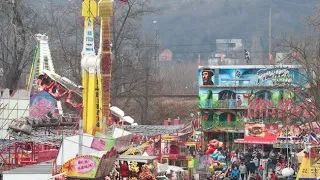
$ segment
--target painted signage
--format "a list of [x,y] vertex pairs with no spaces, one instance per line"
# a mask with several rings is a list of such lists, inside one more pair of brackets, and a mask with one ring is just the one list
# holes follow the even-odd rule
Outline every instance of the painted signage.
[[306,82],[307,82],[305,78],[301,73],[298,66],[294,66],[283,68],[271,66],[239,66],[235,67],[231,66],[223,66],[225,67],[217,66],[211,66],[207,67],[201,67],[198,72],[198,80],[200,88],[208,88],[211,86],[215,87],[218,86],[273,86],[275,85],[282,86],[290,84],[291,85],[298,86],[307,85]]
[[290,71],[287,69],[276,69],[272,70],[262,70],[262,73],[258,72],[258,84],[262,83],[264,81],[271,80],[274,86],[275,85],[289,85],[291,84],[293,80],[293,76],[291,74],[290,76]]
[[96,175],[98,168],[98,166],[100,162],[100,158],[95,156],[89,155],[81,155],[83,156],[78,156],[75,158],[71,159],[65,163],[63,165],[59,172],[60,173],[61,173],[65,172],[67,176],[71,177],[88,178],[94,178]]
[[67,177],[72,177],[84,179],[95,179],[104,177],[111,172],[112,169],[115,161],[118,156],[118,155],[117,151],[113,148],[112,147],[110,151],[109,151],[100,158],[96,156],[90,155],[86,155],[78,156],[70,160],[63,164],[62,168],[60,169],[59,173],[65,173]]
[[246,123],[245,126],[244,140],[247,141],[260,141],[264,142],[273,143],[276,141],[278,134],[278,124],[270,124],[252,123]]
[[96,165],[95,166],[95,161],[93,159],[89,158],[80,158],[75,160],[75,164],[74,164],[76,172],[82,173],[86,173],[89,172],[94,169]]

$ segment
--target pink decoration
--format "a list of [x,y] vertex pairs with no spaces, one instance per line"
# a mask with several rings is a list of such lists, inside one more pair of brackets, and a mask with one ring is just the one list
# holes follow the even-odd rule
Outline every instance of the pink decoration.
[[296,112],[297,108],[298,107],[292,106],[291,111],[290,110],[291,116],[289,117],[293,118],[297,117],[297,116]]
[[259,103],[258,105],[259,101],[256,97],[254,100],[254,117],[257,118],[258,116],[258,110],[259,106],[258,108]]
[[98,138],[94,138],[91,145],[91,148],[95,149],[99,151],[104,151],[106,148],[106,142],[103,140]]
[[266,101],[266,117],[270,116],[269,115],[269,111],[270,101],[268,98]]
[[282,114],[283,108],[283,102],[284,101],[280,100],[278,102],[278,118],[282,118],[283,116],[283,112]]
[[168,120],[164,120],[164,124],[162,125],[169,125],[169,124]]
[[174,119],[173,121],[173,125],[179,125],[180,123],[180,119]]
[[263,113],[265,106],[265,105],[262,99],[259,100],[259,104],[260,108],[259,106],[260,110],[260,114],[259,117],[262,118],[263,118]]

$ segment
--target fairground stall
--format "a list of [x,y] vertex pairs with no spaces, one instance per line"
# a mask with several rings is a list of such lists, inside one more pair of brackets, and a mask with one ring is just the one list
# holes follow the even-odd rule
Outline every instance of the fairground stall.
[[278,134],[278,124],[272,124],[252,123],[245,123],[244,128],[244,139],[236,139],[234,143],[243,144],[243,150],[249,149],[255,147],[257,147],[261,149],[270,151],[273,147],[271,146],[276,142]]
[[[290,65],[283,66],[247,65],[242,66],[210,66],[206,67],[200,66],[198,71],[199,93],[199,106],[202,116],[202,129],[205,133],[205,142],[215,139],[223,142],[229,149],[233,149],[234,142],[244,144],[256,141],[256,144],[267,144],[271,145],[274,143],[271,139],[264,142],[263,139],[259,140],[250,140],[246,138],[240,141],[235,139],[241,139],[245,136],[243,131],[244,123],[248,123],[253,122],[257,124],[270,124],[285,120],[287,116],[282,112],[293,112],[295,118],[304,113],[296,111],[290,105],[298,96],[288,86],[293,87],[298,91],[300,86],[304,86],[304,77],[301,73],[301,67]],[[253,136],[260,131],[253,130],[249,135]],[[295,86],[299,83],[299,87]],[[262,128],[257,127],[258,130]]]

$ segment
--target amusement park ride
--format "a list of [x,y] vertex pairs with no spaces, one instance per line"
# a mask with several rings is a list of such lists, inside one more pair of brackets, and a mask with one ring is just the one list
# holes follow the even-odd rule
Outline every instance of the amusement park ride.
[[[155,126],[137,125],[130,116],[125,116],[124,112],[117,107],[110,105],[111,65],[110,20],[113,13],[111,0],[100,0],[98,4],[93,0],[84,0],[82,4],[82,15],[84,18],[84,37],[81,62],[82,74],[82,87],[68,79],[59,75],[55,72],[48,43],[48,36],[39,34],[35,36],[37,42],[31,70],[27,85],[27,89],[30,95],[29,116],[16,118],[11,121],[8,127],[8,137],[1,143],[0,150],[0,170],[11,169],[20,166],[45,162],[49,160],[57,159],[58,153],[63,151],[64,148],[60,148],[61,144],[65,137],[72,136],[84,133],[91,136],[99,135],[109,136],[113,133],[114,127],[120,127],[124,130],[138,136],[151,137],[156,142],[155,138],[160,136],[161,140],[161,134],[186,134],[191,133],[194,128],[191,122],[187,125]],[[96,16],[100,16],[100,43],[98,53],[95,52],[94,37],[94,20]],[[80,127],[83,127],[83,132],[79,132]],[[119,0],[122,2],[127,2],[124,0]],[[82,122],[81,126],[79,126],[79,122]]]
[[[2,143],[0,150],[0,160],[3,167],[8,166],[7,169],[15,165],[32,164],[42,162],[53,158],[51,157],[38,157],[41,152],[49,149],[53,151],[53,155],[49,153],[43,153],[51,156],[55,155],[63,137],[77,134],[78,128],[78,123],[82,115],[83,129],[85,133],[93,135],[97,132],[108,134],[108,128],[109,124],[122,122],[126,125],[132,124],[134,120],[128,116],[124,116],[124,112],[115,106],[110,106],[111,61],[110,40],[110,28],[109,23],[112,12],[112,2],[108,0],[101,0],[98,4],[93,0],[85,0],[82,4],[82,14],[84,18],[84,38],[81,63],[82,71],[82,86],[77,85],[68,79],[55,73],[48,43],[48,36],[39,34],[35,35],[37,41],[31,70],[27,85],[27,89],[30,93],[30,116],[18,118],[12,121],[9,125],[9,138]],[[93,21],[98,13],[101,18],[101,26],[100,45],[98,54],[95,53],[94,46],[94,25]],[[31,109],[40,107],[47,113],[34,116]],[[48,100],[56,104],[54,112],[49,109],[52,107],[44,107]],[[29,156],[22,158],[24,152],[31,152]]]

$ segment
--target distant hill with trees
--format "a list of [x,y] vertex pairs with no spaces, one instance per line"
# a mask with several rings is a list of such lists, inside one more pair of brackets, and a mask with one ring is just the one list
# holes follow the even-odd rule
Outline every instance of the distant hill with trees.
[[[302,31],[305,26],[305,19],[315,13],[314,7],[318,4],[318,0],[152,0],[153,6],[160,7],[163,12],[159,15],[153,15],[144,18],[144,26],[146,30],[152,32],[157,28],[159,32],[159,39],[163,47],[171,49],[173,51],[175,59],[188,60],[197,58],[199,51],[203,57],[211,56],[211,52],[215,50],[215,39],[220,38],[224,38],[229,39],[234,38],[243,39],[246,48],[250,49],[252,43],[257,39],[261,39],[263,51],[268,51],[268,27],[269,9],[272,8],[272,34],[275,38],[282,32],[292,31],[298,33]],[[154,25],[153,21],[158,21]]]

